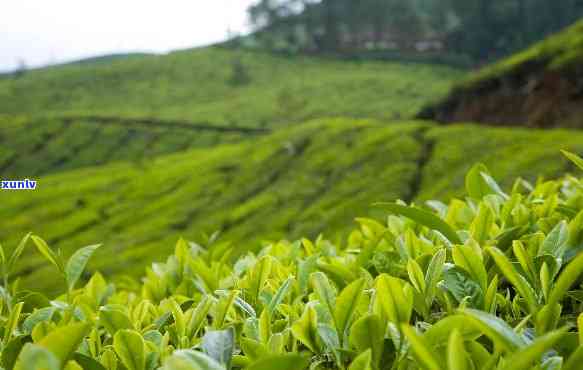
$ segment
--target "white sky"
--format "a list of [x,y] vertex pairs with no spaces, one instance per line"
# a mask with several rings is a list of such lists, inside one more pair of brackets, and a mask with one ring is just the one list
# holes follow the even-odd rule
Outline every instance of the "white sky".
[[225,39],[228,30],[242,32],[247,28],[246,8],[255,0],[65,0],[0,0],[0,71],[13,70],[20,59],[24,60],[27,66],[37,66],[104,54],[132,51],[142,51],[165,52],[171,50],[202,45]]

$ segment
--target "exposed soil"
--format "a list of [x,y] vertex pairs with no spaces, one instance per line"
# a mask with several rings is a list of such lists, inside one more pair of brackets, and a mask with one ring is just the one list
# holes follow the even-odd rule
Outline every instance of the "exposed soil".
[[479,82],[467,87],[459,87],[453,90],[446,99],[434,105],[426,107],[418,114],[417,118],[435,120],[442,123],[465,122],[476,122],[500,126],[522,126],[542,128],[564,127],[573,128],[583,128],[583,66],[578,66],[567,71],[553,71],[545,68],[543,63],[524,65],[511,73]]

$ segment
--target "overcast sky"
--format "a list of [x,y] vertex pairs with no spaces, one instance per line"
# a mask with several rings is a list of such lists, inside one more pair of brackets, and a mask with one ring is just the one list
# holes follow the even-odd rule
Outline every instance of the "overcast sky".
[[246,27],[246,7],[255,0],[64,0],[0,0],[0,71],[13,70],[21,59],[29,66],[37,66],[104,54],[132,51],[142,51],[165,52],[171,50],[203,45],[224,39],[229,29],[233,31],[244,31]]

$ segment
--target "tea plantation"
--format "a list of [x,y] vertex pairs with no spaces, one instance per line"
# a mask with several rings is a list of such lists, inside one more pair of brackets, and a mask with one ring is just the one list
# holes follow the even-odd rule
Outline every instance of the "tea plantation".
[[[75,64],[30,71],[20,78],[0,80],[0,114],[54,115],[73,114],[80,116],[93,115],[186,120],[224,125],[273,127],[319,117],[340,116],[389,120],[412,117],[424,103],[445,94],[455,79],[463,76],[465,72],[451,68],[422,64],[337,61],[311,57],[276,56],[269,53],[234,51],[214,47],[181,51],[159,56],[147,56],[96,63]],[[243,73],[236,68],[237,62],[243,66]]]
[[[583,152],[583,133],[568,131],[538,131],[499,129],[470,126],[437,127],[428,123],[414,122],[383,124],[379,122],[342,119],[325,119],[307,123],[237,144],[219,146],[212,149],[198,149],[135,163],[121,163],[81,169],[39,178],[34,192],[2,192],[0,241],[13,247],[22,235],[32,230],[42,235],[52,247],[60,247],[67,256],[80,246],[102,241],[104,245],[90,266],[110,275],[124,274],[139,275],[145,263],[162,258],[178,235],[195,241],[204,233],[221,232],[221,240],[232,242],[234,254],[259,248],[261,241],[283,238],[314,237],[323,232],[329,239],[344,235],[352,227],[354,216],[367,214],[371,202],[390,199],[423,200],[444,196],[460,195],[465,173],[471,164],[480,161],[487,164],[504,185],[509,186],[516,173],[534,181],[539,176],[554,177],[568,169],[568,162],[556,154],[562,148]],[[56,282],[49,278],[51,271],[39,256],[27,255],[15,273],[23,278],[23,285],[46,289],[55,287]]]
[[[110,284],[100,273],[94,274],[86,285],[77,286],[87,262],[101,246],[95,245],[79,249],[66,261],[39,237],[27,235],[11,255],[1,253],[4,276],[3,296],[2,367],[9,369],[243,369],[256,370],[279,369],[514,369],[578,369],[583,358],[583,326],[581,278],[583,274],[583,182],[571,176],[534,185],[518,179],[510,192],[504,192],[482,165],[476,165],[465,176],[466,199],[432,203],[435,212],[399,203],[379,203],[376,207],[387,212],[388,218],[362,218],[348,238],[333,243],[323,238],[271,243],[256,253],[249,253],[230,263],[230,246],[211,241],[199,244],[179,240],[167,261],[151,265],[141,283]],[[14,264],[32,245],[52,264],[51,278],[61,282],[61,295],[51,302],[43,296],[20,291],[9,277]],[[582,170],[583,159],[566,152]]]

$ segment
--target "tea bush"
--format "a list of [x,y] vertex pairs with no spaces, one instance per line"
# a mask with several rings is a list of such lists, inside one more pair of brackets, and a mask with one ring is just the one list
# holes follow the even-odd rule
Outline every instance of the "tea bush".
[[[2,365],[4,369],[170,369],[352,369],[578,369],[583,358],[583,291],[581,283],[583,265],[583,180],[571,176],[531,184],[519,178],[506,194],[482,165],[475,165],[465,177],[467,197],[446,203],[435,201],[426,202],[431,210],[400,202],[375,204],[388,212],[386,220],[358,219],[359,228],[352,232],[345,243],[335,243],[322,239],[272,243],[256,254],[249,253],[232,261],[232,248],[211,238],[204,243],[177,242],[174,254],[163,263],[153,263],[140,283],[130,280],[112,284],[96,272],[82,288],[76,288],[87,262],[98,246],[82,247],[67,262],[38,236],[27,235],[11,254],[1,253],[4,286],[1,290],[2,338]],[[32,244],[56,269],[53,278],[62,281],[63,294],[51,301],[39,293],[19,290],[17,281],[9,281],[14,264],[28,244]],[[566,154],[583,170],[583,160],[572,154]]]

